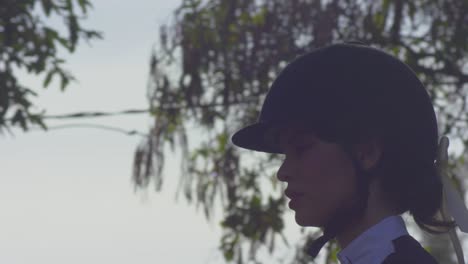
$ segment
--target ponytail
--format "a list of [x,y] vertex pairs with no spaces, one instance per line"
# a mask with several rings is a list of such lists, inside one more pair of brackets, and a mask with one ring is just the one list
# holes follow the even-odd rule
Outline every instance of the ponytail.
[[408,211],[418,226],[423,230],[432,234],[440,234],[448,232],[456,226],[455,221],[444,220],[439,212],[442,208],[443,204],[443,184],[435,163],[426,157],[412,155],[411,152],[403,154],[402,152],[396,153],[394,148],[388,148],[383,155],[380,168],[382,171],[382,188],[387,198],[395,204],[398,209],[400,214]]
[[448,232],[457,225],[454,221],[446,221],[441,218],[440,211],[443,204],[443,189],[441,177],[438,173],[435,165],[422,169],[420,175],[425,175],[424,179],[420,180],[418,185],[414,189],[415,195],[413,195],[412,199],[408,200],[408,206],[409,212],[413,217],[417,225],[423,230],[432,234],[439,234]]

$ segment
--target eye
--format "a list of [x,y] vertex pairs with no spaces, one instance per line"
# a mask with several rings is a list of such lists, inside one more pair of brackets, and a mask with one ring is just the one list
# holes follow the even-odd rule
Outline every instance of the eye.
[[295,152],[297,155],[301,155],[302,154],[308,150],[313,146],[311,145],[301,145],[303,146],[298,146],[295,148]]

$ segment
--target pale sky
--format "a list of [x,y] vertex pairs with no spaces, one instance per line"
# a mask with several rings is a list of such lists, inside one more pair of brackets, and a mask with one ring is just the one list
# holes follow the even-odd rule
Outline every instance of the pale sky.
[[[166,179],[161,194],[149,188],[146,194],[142,191],[135,193],[131,181],[133,154],[141,138],[90,128],[72,128],[46,132],[38,131],[23,132],[15,128],[15,137],[8,134],[1,136],[0,156],[2,171],[0,182],[0,263],[19,264],[33,263],[42,264],[85,263],[89,264],[164,263],[223,263],[218,248],[221,235],[218,225],[222,215],[218,211],[212,225],[207,223],[202,211],[196,212],[195,207],[187,205],[183,198],[175,204],[174,197],[180,164],[178,156],[168,152],[166,160]],[[94,0],[94,7],[84,25],[104,32],[104,40],[94,40],[90,46],[83,42],[75,54],[68,56],[66,66],[79,81],[71,84],[63,94],[59,90],[58,83],[54,82],[47,90],[40,89],[43,78],[21,75],[21,82],[31,87],[37,87],[40,97],[34,100],[39,106],[47,108],[47,114],[61,114],[82,111],[115,111],[127,109],[143,109],[148,107],[145,95],[150,51],[157,38],[157,30],[160,23],[167,22],[172,10],[179,5],[180,1],[116,1]],[[129,130],[135,129],[146,133],[152,120],[145,114],[81,120],[49,121],[49,126],[73,123],[90,123],[114,126]],[[299,227],[295,225],[293,213],[288,211],[286,219],[291,219],[287,226],[287,235],[292,244],[299,236]],[[279,238],[277,244],[280,249],[283,245]],[[270,258],[270,263],[277,263],[275,258]]]

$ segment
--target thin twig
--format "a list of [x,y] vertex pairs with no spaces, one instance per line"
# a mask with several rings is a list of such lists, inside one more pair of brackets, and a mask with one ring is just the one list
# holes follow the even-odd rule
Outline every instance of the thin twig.
[[[136,130],[127,130],[117,127],[110,126],[104,125],[93,124],[77,123],[71,123],[73,124],[69,124],[54,126],[47,127],[46,131],[47,130],[54,130],[58,129],[75,128],[79,127],[84,128],[93,128],[100,129],[117,132],[122,133],[128,135],[137,135],[145,137],[148,137],[149,135],[138,131]],[[35,130],[39,130],[41,128],[35,128]]]

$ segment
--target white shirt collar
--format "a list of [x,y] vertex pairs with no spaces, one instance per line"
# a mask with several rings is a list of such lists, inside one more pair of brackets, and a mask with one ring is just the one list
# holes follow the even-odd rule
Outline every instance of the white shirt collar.
[[393,215],[385,218],[362,233],[337,254],[341,264],[370,264],[381,263],[389,255],[395,251],[392,241],[397,238],[404,235],[408,235],[408,233],[404,221],[400,215]]

